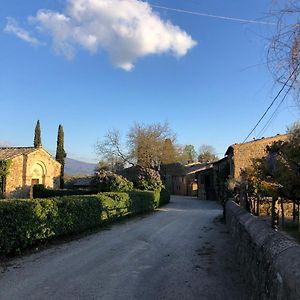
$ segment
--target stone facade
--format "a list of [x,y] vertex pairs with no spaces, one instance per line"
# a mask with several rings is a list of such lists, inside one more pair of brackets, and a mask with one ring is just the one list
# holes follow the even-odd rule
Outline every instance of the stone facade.
[[252,165],[252,160],[256,158],[261,158],[265,156],[267,147],[278,141],[283,141],[287,139],[288,135],[278,135],[272,137],[259,139],[244,143],[240,144],[235,144],[229,147],[225,155],[227,155],[230,166],[230,174],[232,178],[239,178],[242,169],[244,169]]
[[251,166],[253,159],[265,157],[266,153],[267,147],[278,141],[283,141],[287,139],[288,135],[279,135],[271,137],[259,139],[244,143],[231,145],[227,150],[224,157],[218,161],[214,162],[209,170],[203,169],[198,172],[198,198],[207,200],[212,199],[217,199],[222,202],[227,199],[227,194],[226,181],[230,178],[235,179],[239,179],[241,170]]
[[173,183],[172,189],[172,193],[173,195],[190,196],[197,196],[197,182],[195,182],[195,175],[193,174],[189,174],[191,175],[177,176],[173,176],[172,179],[172,185]]
[[230,232],[235,250],[235,256],[241,267],[241,275],[247,283],[249,287],[248,291],[252,294],[250,299],[289,299],[293,300],[300,299],[300,246],[292,239],[283,234],[272,229],[269,224],[254,216],[247,212],[232,201],[228,201],[226,205],[226,222]]
[[213,165],[208,163],[207,167],[197,173],[198,191],[198,198],[202,200],[215,200],[214,178],[213,173]]
[[6,178],[6,182],[4,188],[4,197],[9,198],[26,198],[30,197],[31,187],[36,184],[42,184],[49,188],[59,188],[59,180],[61,169],[61,164],[56,161],[49,153],[42,148],[22,148],[27,150],[19,153],[12,157],[7,157],[7,159],[11,159],[12,163],[10,167],[8,176]]
[[208,164],[196,162],[196,163],[187,164],[181,168],[179,173],[175,175],[170,174],[172,177],[172,188],[171,192],[173,195],[192,196],[197,197],[198,195],[198,182],[199,184],[198,173],[199,171],[207,168]]

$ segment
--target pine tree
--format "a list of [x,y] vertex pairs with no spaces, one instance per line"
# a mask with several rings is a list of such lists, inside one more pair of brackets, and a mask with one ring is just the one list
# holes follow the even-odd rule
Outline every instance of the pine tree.
[[34,143],[34,147],[37,148],[42,146],[41,139],[41,134],[40,121],[38,120],[36,124],[35,130]]
[[64,186],[64,167],[65,163],[66,153],[64,149],[64,135],[63,126],[61,125],[59,125],[58,129],[57,146],[56,155],[56,159],[61,165],[60,185],[61,188],[65,187]]

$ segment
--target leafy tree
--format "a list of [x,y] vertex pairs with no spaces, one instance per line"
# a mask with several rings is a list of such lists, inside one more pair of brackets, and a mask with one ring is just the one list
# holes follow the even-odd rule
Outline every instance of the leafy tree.
[[3,195],[3,193],[5,188],[6,182],[6,178],[9,173],[10,165],[11,167],[12,161],[10,160],[6,160],[4,161],[0,161],[0,199]]
[[163,152],[162,157],[162,161],[159,172],[161,176],[161,178],[165,185],[167,189],[171,190],[171,181],[170,179],[172,175],[177,175],[177,173],[180,173],[185,171],[183,165],[181,165],[186,163],[186,159],[183,156],[183,154],[180,147],[179,146],[174,144],[172,140],[168,138],[164,142]]
[[190,144],[191,145],[186,145],[183,150],[183,156],[186,163],[192,163],[196,161],[197,159],[197,154],[194,146]]
[[42,146],[41,138],[41,134],[40,121],[38,120],[36,124],[35,130],[34,141],[34,147],[37,148]]
[[178,152],[176,148],[173,143],[173,141],[169,138],[165,139],[165,140],[163,144],[162,155],[162,164],[166,165],[171,164],[177,161],[178,159]]
[[58,129],[57,144],[56,155],[56,159],[61,165],[60,183],[60,187],[63,188],[64,188],[64,175],[65,159],[67,155],[64,149],[64,133],[63,126],[61,125],[59,125]]
[[217,161],[219,159],[213,146],[203,144],[200,148],[198,157],[198,161],[202,163],[211,162]]
[[[256,211],[253,212],[259,215],[259,206],[260,198],[265,196],[272,197],[272,227],[275,228],[278,217],[276,206],[279,197],[287,198],[293,201],[295,208],[295,202],[300,200],[300,123],[296,123],[288,130],[288,139],[284,141],[280,141],[274,142],[271,146],[267,147],[267,153],[266,157],[254,160],[251,167],[243,171],[244,176],[240,182],[239,191],[240,193],[244,189],[250,196],[254,196],[257,200]],[[282,219],[284,224],[284,216]],[[281,202],[283,211],[282,199]],[[294,219],[295,217],[295,210],[294,212]]]
[[289,138],[285,141],[274,142],[272,146],[268,147],[268,154],[269,152],[268,160],[269,164],[268,169],[272,171],[273,178],[281,187],[281,193],[287,197],[294,199],[296,198],[300,198],[300,123],[296,123],[288,130]]

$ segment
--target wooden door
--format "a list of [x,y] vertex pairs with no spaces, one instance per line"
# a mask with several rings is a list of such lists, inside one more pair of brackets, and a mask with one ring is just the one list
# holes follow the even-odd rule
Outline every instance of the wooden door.
[[38,185],[39,183],[39,179],[32,179],[31,182],[31,186]]

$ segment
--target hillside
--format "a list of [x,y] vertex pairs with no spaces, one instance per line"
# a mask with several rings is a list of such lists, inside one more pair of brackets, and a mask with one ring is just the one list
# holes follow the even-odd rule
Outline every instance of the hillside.
[[66,158],[65,165],[65,173],[69,175],[88,174],[93,174],[96,166],[96,164],[84,162],[69,158]]

